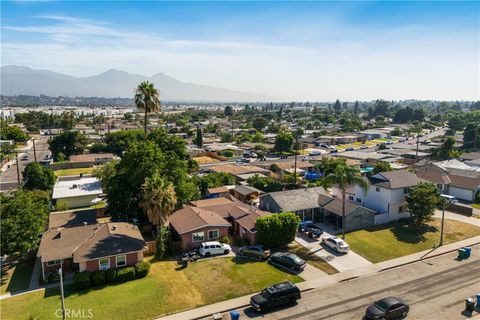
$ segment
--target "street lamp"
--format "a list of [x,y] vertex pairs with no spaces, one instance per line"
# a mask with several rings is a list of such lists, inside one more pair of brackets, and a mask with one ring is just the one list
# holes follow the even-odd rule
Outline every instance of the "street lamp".
[[65,307],[64,296],[63,283],[62,268],[61,268],[57,270],[60,280],[60,289],[61,295],[62,313],[62,320],[65,320]]
[[448,201],[448,205],[449,204],[453,203],[453,198],[455,198],[449,195],[441,194],[440,195],[441,199],[442,197],[442,211],[441,230],[439,246],[442,246],[443,244],[444,225],[445,206]]

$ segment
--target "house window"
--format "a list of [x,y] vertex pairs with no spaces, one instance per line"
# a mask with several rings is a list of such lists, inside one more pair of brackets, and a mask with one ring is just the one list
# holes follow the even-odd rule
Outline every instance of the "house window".
[[127,263],[126,256],[124,255],[120,256],[117,256],[116,259],[116,267],[118,267],[125,266]]
[[106,270],[110,268],[110,260],[109,258],[105,258],[103,259],[99,259],[99,270]]
[[406,194],[408,193],[409,189],[408,188],[404,188],[403,193]]
[[195,232],[197,233],[192,233],[192,241],[195,242],[203,241],[204,239],[204,232]]
[[52,261],[48,261],[47,264],[49,266],[61,265],[62,264],[62,260],[50,260]]
[[378,187],[376,187],[376,192],[380,192],[380,188]]
[[442,184],[437,184],[437,188],[441,190],[443,189],[442,186]]
[[208,238],[209,240],[214,239],[220,238],[219,237],[219,230],[217,229],[213,230],[209,230],[208,233]]
[[399,213],[403,212],[404,211],[404,207],[402,206],[400,206],[399,209]]
[[359,203],[361,203],[361,199],[360,198],[356,198],[356,202]]
[[349,196],[349,200],[353,201],[354,199],[354,197],[353,196]]

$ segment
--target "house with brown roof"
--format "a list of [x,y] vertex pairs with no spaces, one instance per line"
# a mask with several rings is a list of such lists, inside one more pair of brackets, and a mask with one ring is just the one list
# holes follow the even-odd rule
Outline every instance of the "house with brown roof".
[[78,226],[53,228],[46,231],[42,236],[37,256],[41,263],[43,280],[51,272],[55,272],[60,268],[66,272],[73,271],[85,271],[92,272],[94,271],[133,265],[137,262],[143,260],[143,251],[145,248],[145,242],[138,228],[134,225],[122,222],[115,223],[95,224],[85,224]]
[[238,180],[244,180],[243,176],[249,174],[262,174],[268,176],[270,175],[271,171],[257,166],[247,165],[216,165],[208,167],[208,171],[213,172],[220,172],[229,173],[237,177]]
[[75,167],[92,167],[95,165],[99,165],[104,164],[113,160],[116,157],[111,153],[91,153],[89,154],[71,155],[69,159],[69,162]]
[[248,238],[253,244],[256,240],[255,220],[259,217],[269,213],[243,203],[225,198],[212,198],[192,202],[191,205],[176,211],[170,216],[170,224],[174,240],[181,242],[181,246],[182,250],[192,249],[200,246],[202,242],[207,241],[218,240],[225,236],[235,236]]

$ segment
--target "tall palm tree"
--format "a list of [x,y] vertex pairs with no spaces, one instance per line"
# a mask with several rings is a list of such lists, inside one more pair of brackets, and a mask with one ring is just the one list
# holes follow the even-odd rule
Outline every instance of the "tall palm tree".
[[176,207],[177,201],[175,190],[172,184],[164,179],[157,173],[150,177],[146,178],[145,182],[142,186],[142,194],[143,198],[140,204],[147,216],[150,222],[155,225],[158,229],[166,224],[170,215]]
[[147,118],[149,112],[158,112],[161,106],[160,103],[160,94],[158,90],[154,86],[154,84],[147,81],[143,81],[137,86],[135,94],[134,101],[138,109],[144,110],[145,114],[144,119],[144,124],[145,138],[147,135]]
[[346,190],[351,186],[356,185],[360,186],[365,193],[368,189],[369,185],[366,179],[361,176],[360,171],[357,167],[347,165],[346,163],[340,163],[334,168],[333,172],[323,178],[324,186],[328,186],[335,185],[341,190],[342,196],[342,238],[345,239],[345,212]]

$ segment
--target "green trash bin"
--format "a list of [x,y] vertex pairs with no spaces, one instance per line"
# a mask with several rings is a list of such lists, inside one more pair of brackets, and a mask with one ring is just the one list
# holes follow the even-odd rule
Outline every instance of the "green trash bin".
[[466,258],[466,250],[463,248],[459,249],[458,250],[458,255],[457,259],[460,260],[462,260]]

